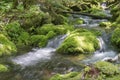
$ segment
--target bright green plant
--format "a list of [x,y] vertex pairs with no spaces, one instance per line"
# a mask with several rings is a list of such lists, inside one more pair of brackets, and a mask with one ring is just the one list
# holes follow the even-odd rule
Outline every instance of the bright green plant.
[[113,33],[111,38],[111,42],[119,48],[120,46],[119,47],[120,43],[120,36],[119,38],[120,34],[120,28],[119,27],[115,29]]
[[4,65],[0,64],[0,72],[7,72],[8,70],[8,68]]
[[10,54],[15,53],[17,49],[16,48],[15,44],[10,41],[7,37],[2,34],[0,34],[0,56],[8,55],[12,55]]
[[111,76],[115,75],[119,73],[119,68],[111,63],[103,61],[100,61],[95,63],[95,67],[99,69],[101,73],[107,76]]
[[78,78],[76,79],[76,76],[80,74],[77,72],[70,72],[70,73],[62,75],[58,74],[57,74],[50,78],[50,80],[74,80],[78,80]]
[[30,40],[32,45],[35,46],[41,47],[45,47],[48,41],[47,37],[44,35],[35,35],[31,36]]

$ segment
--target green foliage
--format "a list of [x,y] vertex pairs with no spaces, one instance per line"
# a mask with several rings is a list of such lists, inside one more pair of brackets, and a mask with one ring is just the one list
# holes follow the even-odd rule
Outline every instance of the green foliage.
[[21,32],[20,36],[17,38],[17,45],[28,45],[29,43],[30,36],[29,33],[25,32]]
[[[120,23],[120,15],[118,17],[116,20],[117,23]],[[120,14],[120,13],[119,13]]]
[[115,29],[113,33],[111,38],[111,42],[119,48],[120,48],[120,27],[119,27]]
[[92,32],[94,35],[99,36],[103,35],[101,34],[103,33],[99,30],[93,29],[89,29],[91,33]]
[[111,63],[103,61],[100,61],[95,63],[95,67],[99,69],[101,73],[107,76],[111,76],[115,75],[119,73],[119,68]]
[[54,37],[55,35],[56,37],[56,33],[52,31],[49,31],[47,35],[48,39],[50,39]]
[[57,25],[61,24],[65,24],[69,22],[68,21],[67,17],[64,16],[59,14],[60,15],[57,15],[53,21],[53,23]]
[[15,52],[16,52],[16,48],[15,44],[10,41],[7,37],[2,34],[0,34],[0,56],[6,55],[10,55]]
[[21,32],[25,31],[23,30],[18,22],[11,22],[13,23],[8,23],[10,24],[6,25],[6,27],[5,27],[9,37],[10,37],[12,41],[16,41],[16,39],[20,36]]
[[46,36],[44,35],[33,35],[32,37],[31,35],[30,41],[33,46],[44,47],[46,46],[48,40]]
[[4,65],[0,64],[0,72],[8,72],[8,68]]
[[73,26],[67,25],[56,25],[50,24],[46,24],[41,27],[36,29],[36,32],[39,34],[45,35],[48,34],[49,31],[52,31],[58,35],[63,34],[64,34],[69,30],[73,30]]
[[101,27],[110,27],[111,26],[111,22],[102,22],[98,25]]
[[110,22],[102,22],[98,25],[101,27],[103,27],[107,30],[110,30],[112,27],[112,23]]
[[78,18],[74,20],[72,20],[70,24],[83,24],[84,20]]
[[10,2],[0,1],[0,13],[9,12],[11,10],[12,6],[12,2]]
[[76,72],[70,72],[70,73],[62,75],[58,74],[57,74],[50,78],[50,80],[78,80],[74,78],[80,73]]
[[59,47],[57,50],[58,53],[65,54],[69,54],[74,55],[82,53],[91,53],[95,51],[95,50],[99,48],[98,40],[97,39],[95,35],[89,31],[85,29],[79,29],[77,30],[70,33],[72,34],[68,35],[68,36],[64,41]]

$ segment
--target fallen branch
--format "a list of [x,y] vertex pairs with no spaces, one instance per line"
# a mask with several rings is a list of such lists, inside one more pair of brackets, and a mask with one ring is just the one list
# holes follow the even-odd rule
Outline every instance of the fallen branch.
[[100,16],[87,13],[79,12],[75,12],[63,11],[63,13],[67,13],[74,14],[78,14],[82,15],[89,16],[95,19],[111,19],[111,17],[107,16]]

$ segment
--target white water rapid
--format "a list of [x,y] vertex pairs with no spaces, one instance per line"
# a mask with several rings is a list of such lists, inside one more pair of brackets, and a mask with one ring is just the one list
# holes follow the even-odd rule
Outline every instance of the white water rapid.
[[12,61],[16,64],[18,64],[22,66],[23,67],[27,66],[34,65],[41,61],[44,62],[46,60],[52,59],[51,58],[51,57],[54,53],[54,52],[61,42],[65,39],[67,35],[62,35],[64,36],[61,35],[49,41],[47,47],[38,49],[33,49],[33,51],[29,52],[26,54],[18,56],[12,59]]

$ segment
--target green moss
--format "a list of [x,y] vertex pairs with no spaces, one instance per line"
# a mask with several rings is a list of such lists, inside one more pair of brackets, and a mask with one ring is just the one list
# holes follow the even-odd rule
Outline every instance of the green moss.
[[41,47],[45,47],[47,43],[48,40],[46,36],[44,35],[33,35],[33,37],[32,35],[30,39],[31,45]]
[[21,32],[25,31],[21,28],[21,27],[19,23],[16,21],[11,23],[10,23],[5,27],[9,37],[10,37],[13,42],[16,42],[16,39],[20,36]]
[[64,24],[68,23],[68,21],[67,17],[64,16],[59,14],[59,15],[56,16],[53,22],[53,23],[57,25]]
[[50,24],[46,24],[41,27],[36,29],[36,32],[41,35],[42,34],[43,35],[47,35],[49,31],[52,31],[58,35],[66,33],[68,30],[73,30],[73,26],[69,25],[56,25]]
[[119,27],[115,29],[112,35],[111,40],[112,43],[119,48],[120,48],[120,27]]
[[99,7],[94,5],[93,5],[91,9],[90,8],[90,12],[91,14],[103,17],[107,16],[107,14],[105,14],[105,11],[104,13],[100,6]]
[[112,23],[110,22],[102,22],[98,25],[101,27],[104,27],[109,33],[109,30],[113,29],[112,28]]
[[29,33],[25,32],[21,32],[20,36],[17,38],[17,44],[18,46],[23,45],[28,45],[29,43],[30,36]]
[[16,52],[17,49],[16,48],[15,44],[10,41],[7,37],[2,34],[0,34],[0,56],[5,55],[10,55],[15,52]]
[[65,54],[69,54],[73,55],[83,53],[91,53],[95,51],[95,50],[99,48],[98,40],[97,39],[95,35],[89,31],[85,29],[79,29],[77,30],[70,33],[72,34],[68,35],[68,36],[64,41],[59,47],[57,50],[58,53]]
[[108,77],[107,76],[106,80],[119,80],[120,78],[120,73],[119,75]]
[[83,71],[85,72],[83,72],[84,74],[82,75],[87,74],[83,77],[85,77],[85,80],[89,80],[93,79],[98,80],[109,80],[114,79],[112,80],[117,80],[119,73],[120,73],[119,68],[118,66],[108,62],[103,61],[99,61],[95,63],[90,65],[91,66],[86,66]]
[[58,74],[54,75],[51,79],[50,77],[50,80],[76,80],[80,78],[75,79],[78,74],[79,76],[79,73],[77,72],[70,72],[70,73],[62,75]]
[[101,27],[107,27],[111,26],[111,22],[102,22],[98,25]]
[[[119,16],[116,20],[117,23],[120,23],[120,15]],[[119,13],[120,14],[120,13]]]
[[101,73],[107,76],[111,76],[115,75],[119,73],[119,68],[111,63],[103,61],[100,61],[95,63],[95,67],[99,69]]
[[102,34],[103,33],[99,30],[93,29],[89,29],[89,31],[93,33],[93,34],[97,36],[101,36]]
[[50,39],[54,37],[55,35],[56,37],[56,33],[52,31],[49,31],[47,35],[47,38]]
[[84,20],[83,20],[79,18],[74,20],[69,24],[83,24]]
[[4,65],[0,64],[0,72],[8,72],[8,68]]

